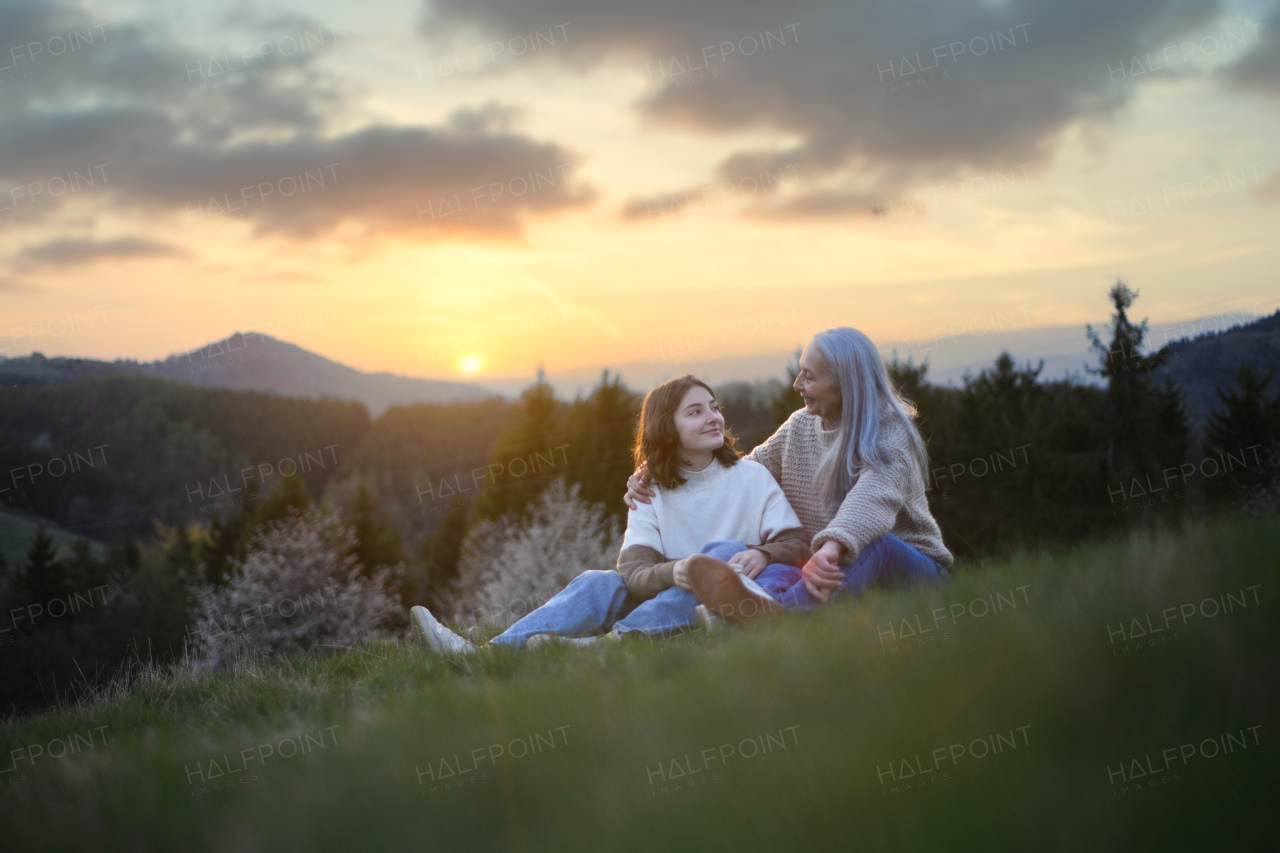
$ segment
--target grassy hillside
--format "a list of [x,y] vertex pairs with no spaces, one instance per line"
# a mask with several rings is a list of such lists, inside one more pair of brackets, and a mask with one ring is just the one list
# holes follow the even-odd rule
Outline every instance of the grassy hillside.
[[[1257,849],[1266,830],[1261,811],[1274,794],[1277,621],[1267,572],[1280,548],[1280,518],[1209,524],[970,569],[946,590],[885,595],[709,640],[700,635],[602,648],[488,652],[460,661],[434,658],[410,645],[385,644],[282,665],[246,664],[228,678],[140,675],[131,693],[3,726],[0,754],[18,757],[0,789],[0,820],[14,849],[346,850],[351,849],[979,849]],[[49,758],[67,738],[79,745],[76,754]]]

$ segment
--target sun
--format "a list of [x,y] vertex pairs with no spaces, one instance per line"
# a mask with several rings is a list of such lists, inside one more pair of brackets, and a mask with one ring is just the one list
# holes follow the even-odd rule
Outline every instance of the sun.
[[459,361],[459,367],[464,373],[473,375],[479,372],[483,363],[481,357],[476,355],[462,357]]

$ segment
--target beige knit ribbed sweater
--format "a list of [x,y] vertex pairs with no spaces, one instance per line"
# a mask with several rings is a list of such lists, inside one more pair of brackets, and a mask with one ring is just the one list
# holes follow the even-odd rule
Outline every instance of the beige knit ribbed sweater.
[[839,430],[823,430],[820,417],[799,409],[770,438],[745,457],[764,465],[778,482],[800,520],[815,552],[825,542],[833,539],[844,547],[841,564],[850,563],[864,547],[888,532],[947,567],[954,559],[942,542],[940,530],[929,510],[923,477],[911,453],[907,428],[899,421],[886,415],[881,422],[880,442],[891,462],[886,471],[866,470],[860,473],[835,514],[826,509],[819,493],[817,473],[823,452],[834,443]]

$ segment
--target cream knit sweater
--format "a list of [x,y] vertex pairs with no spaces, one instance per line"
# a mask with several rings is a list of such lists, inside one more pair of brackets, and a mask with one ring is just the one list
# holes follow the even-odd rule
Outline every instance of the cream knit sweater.
[[774,477],[761,465],[743,459],[730,466],[714,460],[703,471],[680,470],[687,482],[669,490],[655,483],[652,503],[640,503],[630,512],[617,567],[631,596],[643,601],[674,585],[673,569],[677,561],[699,552],[706,543],[717,540],[736,540],[765,553],[769,563],[781,562],[802,567],[810,555],[807,536]]
[[881,421],[880,443],[891,463],[885,471],[866,470],[860,473],[835,514],[826,508],[817,488],[817,475],[822,454],[834,443],[839,430],[823,430],[820,417],[798,410],[770,438],[744,458],[763,464],[778,482],[816,550],[825,542],[833,539],[845,548],[841,563],[850,563],[864,547],[889,532],[946,567],[953,563],[953,557],[942,542],[940,530],[928,507],[923,476],[911,454],[906,426],[887,415]]

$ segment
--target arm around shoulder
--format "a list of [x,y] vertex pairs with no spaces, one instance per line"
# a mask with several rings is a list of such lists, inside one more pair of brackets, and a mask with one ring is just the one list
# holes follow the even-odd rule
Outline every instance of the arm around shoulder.
[[796,416],[804,410],[800,410],[790,417],[767,439],[743,458],[747,460],[758,463],[766,468],[776,481],[781,482],[782,460]]

